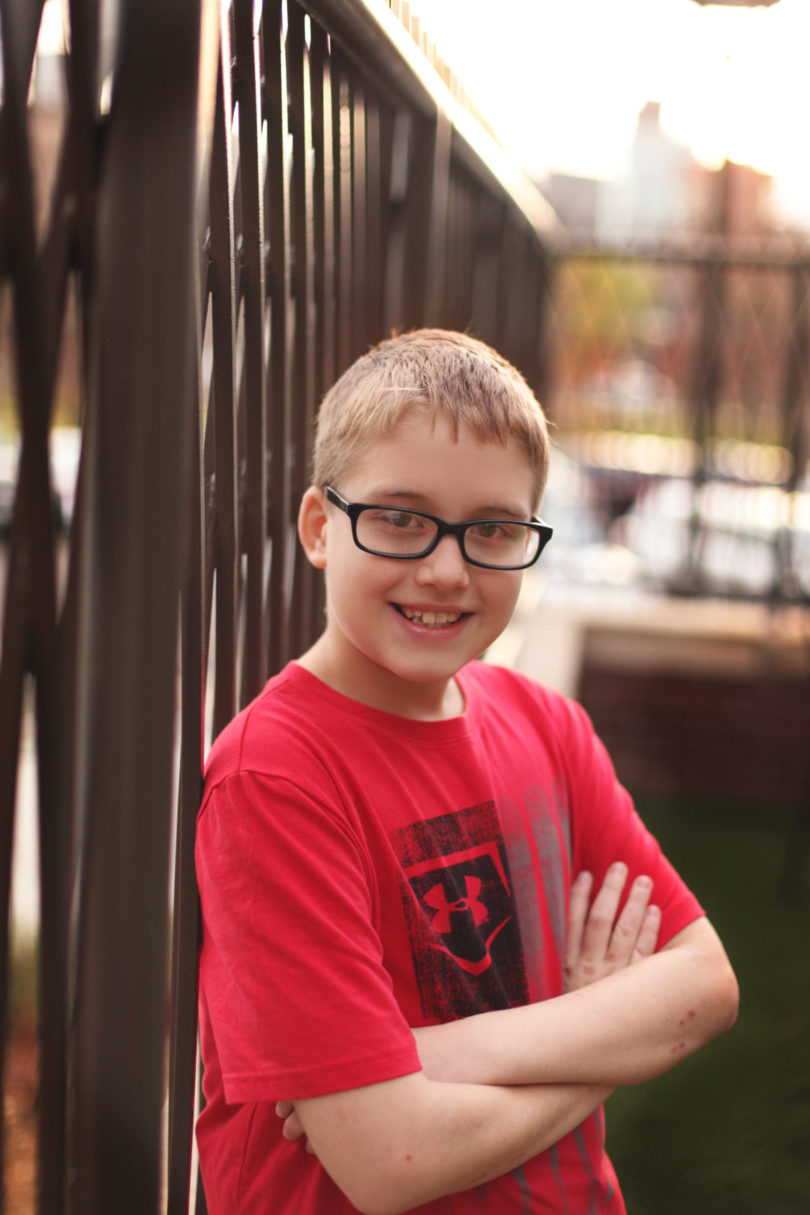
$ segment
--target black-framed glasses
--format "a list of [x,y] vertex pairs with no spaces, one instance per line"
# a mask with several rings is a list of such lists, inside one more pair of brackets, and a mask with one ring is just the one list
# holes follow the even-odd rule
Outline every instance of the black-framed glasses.
[[553,529],[537,517],[528,522],[505,519],[480,519],[451,523],[430,514],[388,505],[348,502],[330,486],[326,485],[324,491],[328,500],[349,516],[354,543],[364,552],[388,558],[411,560],[422,558],[432,553],[445,535],[455,535],[464,559],[472,565],[488,569],[517,570],[528,568],[536,561],[553,534]]

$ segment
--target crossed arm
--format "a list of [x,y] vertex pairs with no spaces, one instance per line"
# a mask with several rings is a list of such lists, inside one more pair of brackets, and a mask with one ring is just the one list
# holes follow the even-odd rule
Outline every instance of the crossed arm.
[[580,875],[572,888],[566,960],[566,993],[555,999],[414,1031],[423,1071],[388,1082],[277,1106],[288,1139],[306,1137],[307,1145],[358,1209],[368,1215],[396,1215],[437,1197],[473,1187],[513,1169],[558,1141],[604,1102],[616,1086],[644,1081],[664,1072],[730,1027],[737,1013],[737,985],[721,944],[705,917],[688,926],[656,954],[659,913],[649,905],[650,879],[635,880],[621,915],[616,915],[626,877],[625,866],[612,866],[589,912],[590,875]]
[[516,1086],[525,1083],[598,1083],[614,1087],[644,1082],[659,1076],[730,1026],[736,1014],[737,985],[717,934],[704,916],[681,931],[658,953],[654,953],[660,917],[657,908],[647,906],[651,885],[646,877],[636,879],[621,917],[614,919],[625,876],[623,865],[611,868],[588,916],[590,874],[580,875],[572,890],[566,961],[566,993],[560,997],[519,1008],[493,1012],[415,1031],[422,1066],[433,1079]]

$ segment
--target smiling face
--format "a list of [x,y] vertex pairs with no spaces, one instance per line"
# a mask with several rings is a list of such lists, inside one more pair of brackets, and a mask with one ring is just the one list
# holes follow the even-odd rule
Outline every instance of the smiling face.
[[[504,629],[513,612],[522,581],[522,572],[481,569],[464,562],[456,537],[446,535],[427,557],[404,561],[367,554],[354,545],[349,518],[314,486],[304,495],[298,528],[309,559],[326,573],[327,621],[326,632],[301,662],[334,688],[362,702],[400,715],[424,718],[452,716],[462,710],[460,694],[453,678],[462,665],[481,654]],[[350,502],[376,503],[426,512],[452,522],[489,517],[529,520],[534,507],[535,475],[525,449],[511,438],[506,445],[484,441],[464,425],[455,436],[449,422],[416,409],[389,435],[369,444],[355,459],[335,489]]]

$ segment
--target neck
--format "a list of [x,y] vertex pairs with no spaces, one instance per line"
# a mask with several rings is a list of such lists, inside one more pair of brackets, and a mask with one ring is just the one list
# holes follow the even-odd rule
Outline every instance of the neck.
[[334,690],[351,699],[378,710],[417,720],[446,720],[463,714],[465,705],[462,692],[455,678],[428,683],[406,680],[375,664],[371,672],[356,661],[339,661],[325,635],[297,660],[299,664]]

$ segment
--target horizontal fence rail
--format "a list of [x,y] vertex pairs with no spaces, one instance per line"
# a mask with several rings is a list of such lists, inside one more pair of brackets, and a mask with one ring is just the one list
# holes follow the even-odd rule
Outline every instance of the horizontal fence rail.
[[[322,591],[294,544],[294,523],[318,401],[330,382],[364,349],[394,331],[429,324],[468,330],[501,349],[542,393],[552,214],[463,105],[456,83],[397,6],[374,0],[249,1],[73,0],[63,8],[69,28],[60,55],[47,54],[42,4],[0,0],[3,88],[0,139],[0,407],[18,446],[8,533],[2,541],[5,576],[0,693],[0,874],[3,907],[8,909],[22,729],[35,736],[38,832],[37,1209],[42,1215],[203,1211],[205,1198],[193,1182],[192,1127],[197,1076],[196,1009],[197,902],[192,856],[203,757],[210,740],[275,670],[315,638],[323,614]],[[66,418],[77,437],[66,491],[59,471]],[[12,925],[6,915],[0,958],[5,994],[12,979]]]

